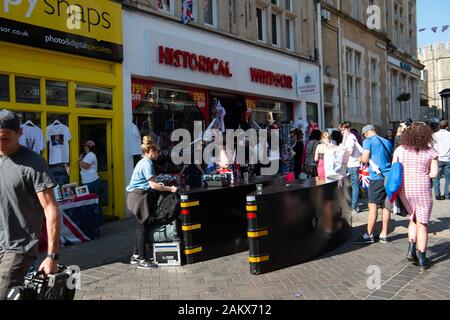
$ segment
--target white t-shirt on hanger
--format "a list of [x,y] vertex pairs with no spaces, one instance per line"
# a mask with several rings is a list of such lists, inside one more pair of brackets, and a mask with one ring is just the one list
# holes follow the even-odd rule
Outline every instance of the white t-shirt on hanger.
[[53,124],[48,126],[46,131],[47,135],[47,140],[50,144],[49,151],[49,165],[57,164],[62,163],[70,163],[69,152],[69,142],[71,139],[71,134],[69,128],[63,124]]
[[19,143],[24,146],[37,153],[40,153],[45,147],[45,143],[44,136],[42,131],[39,127],[24,125],[21,126],[23,132],[20,138],[19,139]]

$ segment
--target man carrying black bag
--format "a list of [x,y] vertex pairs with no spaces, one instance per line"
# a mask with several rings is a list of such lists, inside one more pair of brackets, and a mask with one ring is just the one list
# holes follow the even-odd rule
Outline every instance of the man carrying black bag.
[[3,109],[0,113],[0,300],[4,300],[9,288],[23,285],[27,272],[37,257],[39,237],[43,219],[45,213],[48,238],[48,255],[38,269],[46,275],[57,273],[57,261],[59,257],[59,238],[60,234],[59,213],[53,190],[56,185],[46,162],[41,156],[19,144],[19,138],[22,134],[19,117],[11,112]]

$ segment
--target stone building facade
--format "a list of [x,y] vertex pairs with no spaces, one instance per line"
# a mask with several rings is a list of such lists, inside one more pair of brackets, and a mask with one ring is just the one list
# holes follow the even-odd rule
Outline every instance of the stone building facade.
[[[401,120],[408,118],[418,118],[420,114],[419,83],[421,66],[417,59],[414,51],[417,45],[415,1],[353,0],[321,0],[322,29],[321,31],[323,58],[324,90],[325,111],[327,126],[334,126],[342,119],[351,120],[358,128],[370,122],[381,129],[391,128]],[[375,28],[371,27],[368,20],[378,13],[375,20],[380,24]],[[411,98],[401,103],[396,99],[403,93]],[[379,8],[378,12],[368,10],[373,4]]]
[[450,43],[445,44],[443,43],[438,43],[436,44],[427,46],[419,49],[419,60],[425,65],[425,69],[423,71],[423,80],[425,84],[423,98],[429,107],[437,107],[441,115],[443,107],[441,98],[439,93],[446,89],[450,89]]

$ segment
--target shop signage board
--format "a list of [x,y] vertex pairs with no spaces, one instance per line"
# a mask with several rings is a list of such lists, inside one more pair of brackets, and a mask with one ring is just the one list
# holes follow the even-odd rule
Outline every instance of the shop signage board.
[[134,110],[151,91],[154,84],[152,81],[132,78],[132,107]]
[[10,42],[35,47],[106,60],[117,62],[122,62],[123,58],[122,35],[122,13],[120,4],[106,0],[85,1],[71,0],[4,0],[0,8],[0,41]]
[[291,76],[261,69],[255,68],[250,68],[251,80],[253,82],[271,86],[279,87],[287,89],[293,89],[293,79]]
[[309,71],[307,72],[300,72],[296,74],[297,90],[297,94],[298,96],[302,96],[316,94],[320,94],[320,82],[319,71]]

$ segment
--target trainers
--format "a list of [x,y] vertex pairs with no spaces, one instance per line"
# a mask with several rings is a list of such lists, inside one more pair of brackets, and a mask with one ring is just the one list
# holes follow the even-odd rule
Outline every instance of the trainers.
[[366,232],[365,234],[356,240],[355,239],[354,243],[359,244],[371,244],[375,243],[375,239],[373,235],[369,236]]
[[389,240],[387,236],[385,237],[384,237],[380,235],[378,239],[380,240],[378,241],[385,244],[389,243]]
[[137,267],[139,269],[154,269],[158,268],[158,265],[152,262],[148,261],[147,261],[143,260],[145,261],[140,262]]
[[140,261],[139,256],[135,256],[133,255],[130,260],[130,264],[132,265],[136,265],[144,261],[145,260],[141,260]]
[[359,214],[360,212],[359,208],[358,207],[356,208],[352,208],[352,214]]
[[[139,256],[135,256],[133,255],[130,260],[130,264],[132,265],[136,265],[141,263],[142,262],[146,260],[143,260],[139,259]],[[149,258],[148,261],[153,262],[154,260],[153,258]]]

